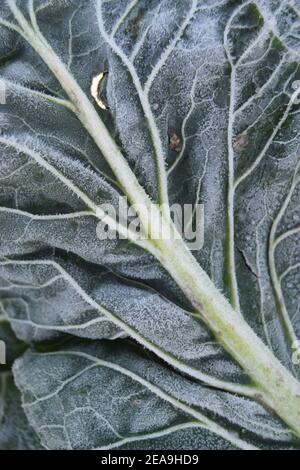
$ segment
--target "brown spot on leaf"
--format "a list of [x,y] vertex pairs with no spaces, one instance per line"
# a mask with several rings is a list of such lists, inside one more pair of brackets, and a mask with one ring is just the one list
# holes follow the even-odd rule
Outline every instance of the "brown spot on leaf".
[[136,405],[140,405],[142,402],[142,400],[140,399],[134,399],[133,401],[132,399],[132,404],[138,406]]
[[233,148],[236,152],[240,152],[244,150],[248,146],[249,142],[249,138],[247,134],[245,133],[239,133],[234,139],[233,144]]
[[169,145],[170,149],[176,152],[180,152],[182,148],[182,141],[179,136],[175,133],[171,133],[173,134],[169,135]]

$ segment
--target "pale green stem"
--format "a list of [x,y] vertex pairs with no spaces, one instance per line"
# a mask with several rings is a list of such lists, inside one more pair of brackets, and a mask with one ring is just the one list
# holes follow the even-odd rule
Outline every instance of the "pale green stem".
[[214,334],[219,342],[239,363],[252,379],[259,391],[256,398],[264,403],[279,416],[300,436],[300,384],[293,376],[275,357],[271,351],[259,338],[241,316],[236,314],[231,305],[215,287],[213,283],[188,250],[182,240],[161,240],[156,242],[153,253],[177,283],[199,313],[202,319]]

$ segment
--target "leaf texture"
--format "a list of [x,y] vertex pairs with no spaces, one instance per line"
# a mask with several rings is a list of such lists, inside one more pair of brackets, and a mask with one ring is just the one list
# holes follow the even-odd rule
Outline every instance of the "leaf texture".
[[[60,83],[26,41],[0,23],[0,75],[6,85],[6,103],[0,105],[0,275],[1,316],[9,322],[19,339],[33,346],[80,337],[81,341],[61,350],[46,353],[28,352],[14,366],[15,381],[22,392],[26,415],[46,448],[186,448],[299,448],[292,434],[255,400],[258,392],[245,372],[229,356],[207,330],[169,276],[152,256],[126,240],[98,240],[95,207],[106,202],[116,206],[123,191],[92,139],[74,113]],[[33,2],[17,2],[26,17],[30,16],[90,100],[91,79],[100,72],[109,71],[100,95],[110,109],[100,114],[142,186],[154,201],[181,204],[205,204],[204,248],[193,253],[203,268],[283,364],[298,378],[300,367],[292,362],[293,343],[300,335],[299,294],[300,277],[299,238],[299,190],[300,174],[299,151],[299,2],[267,0],[243,1],[106,0],[82,1],[37,0]],[[2,21],[15,21],[4,1],[0,11]],[[150,352],[148,357],[143,350],[124,339],[129,336]]]
[[[268,445],[285,447],[292,446],[293,440],[291,435],[257,403],[220,391],[209,390],[201,385],[179,375],[165,366],[157,363],[150,356],[123,340],[112,342],[75,344],[51,353],[39,354],[30,351],[15,363],[14,372],[18,385],[23,391],[25,409],[30,422],[37,431],[44,445],[50,448],[93,449],[127,448],[133,443],[145,449],[161,445],[165,442],[177,449],[184,449],[187,442],[197,448],[254,448],[257,441],[259,446]],[[214,433],[219,436],[217,442]]]

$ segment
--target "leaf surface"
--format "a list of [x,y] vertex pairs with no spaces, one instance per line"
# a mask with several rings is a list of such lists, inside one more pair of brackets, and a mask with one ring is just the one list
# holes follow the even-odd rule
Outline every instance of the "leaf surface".
[[[34,50],[17,33],[0,25],[0,74],[6,85],[6,103],[0,106],[0,290],[2,310],[18,337],[29,344],[64,340],[71,335],[85,339],[76,350],[40,355],[28,352],[15,368],[15,377],[25,401],[27,416],[46,447],[89,448],[112,446],[156,448],[224,448],[228,446],[297,447],[291,434],[266,410],[252,400],[257,393],[248,376],[220,346],[204,326],[172,280],[152,256],[125,240],[98,240],[95,207],[106,202],[116,206],[123,191],[94,142],[75,115],[61,85]],[[298,378],[300,367],[292,362],[293,344],[300,334],[299,298],[300,272],[299,245],[299,85],[299,5],[265,0],[233,2],[225,1],[118,0],[88,2],[40,0],[33,2],[16,2],[28,19],[30,15],[89,99],[92,78],[100,72],[109,71],[99,93],[110,110],[98,111],[143,187],[154,201],[196,205],[203,202],[205,210],[204,247],[193,253],[206,272],[284,365]],[[128,428],[126,418],[133,411],[128,397],[117,402],[113,416],[109,402],[102,397],[109,379],[120,391],[145,395],[142,409],[136,411]],[[98,340],[123,338],[128,335],[157,356],[145,361],[142,350],[128,351],[127,341],[100,344]],[[96,364],[99,354],[114,364],[128,354],[125,371]],[[203,421],[185,413],[173,400],[183,402],[204,416]],[[86,413],[90,390],[77,391],[91,380],[95,399]],[[5,22],[14,19],[4,1],[0,13]],[[153,387],[159,387],[172,398],[171,402],[157,394]],[[144,428],[143,412],[149,414],[149,426]],[[42,405],[30,405],[34,397],[40,397]],[[60,380],[67,381],[61,391],[55,391]],[[48,369],[54,375],[53,382],[43,371]],[[233,411],[239,406],[243,410],[237,418]],[[148,367],[154,377],[150,380],[144,370]],[[131,376],[130,362],[139,379]],[[31,380],[35,372],[39,380]]]
[[[293,442],[292,436],[257,403],[220,391],[208,389],[175,373],[163,365],[155,363],[151,357],[125,341],[76,344],[55,352],[40,354],[30,351],[15,363],[14,372],[18,386],[23,390],[24,406],[30,422],[37,431],[44,445],[49,448],[90,449],[130,448],[130,444],[147,449],[171,444],[176,449],[185,449],[186,444],[201,448],[250,448],[258,446],[290,447]],[[219,436],[217,441],[214,434]]]

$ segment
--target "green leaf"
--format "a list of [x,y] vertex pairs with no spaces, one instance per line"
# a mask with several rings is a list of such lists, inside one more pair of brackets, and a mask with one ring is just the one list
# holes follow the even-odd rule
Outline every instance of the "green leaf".
[[89,343],[76,343],[55,352],[40,354],[31,350],[15,363],[14,372],[18,387],[23,391],[24,407],[30,423],[39,435],[44,446],[51,449],[87,449],[138,448],[149,449],[171,445],[174,449],[185,449],[187,444],[196,448],[226,448],[277,447],[286,448],[297,444],[283,426],[259,405],[253,401],[235,396],[228,393],[207,388],[179,375],[156,361],[142,350],[124,341],[117,340],[113,342]]
[[11,371],[11,367],[14,360],[24,352],[26,346],[16,338],[11,328],[9,323],[4,316],[0,313],[0,341],[4,343],[5,347],[5,364],[0,363],[0,450],[16,450],[37,449],[41,448],[40,441],[28,422],[21,403],[21,394],[15,385]]
[[[6,357],[5,360],[6,364],[1,364],[0,368],[0,372],[10,368],[14,360],[23,353],[26,348],[26,345],[17,339],[8,321],[5,317],[4,314],[0,314],[0,341],[4,342],[5,346]],[[0,301],[0,312],[2,309],[2,301]]]
[[[290,432],[288,415],[297,420],[294,404],[283,415],[265,394],[277,395],[284,406],[290,400],[280,395],[281,386],[292,392],[300,369],[292,360],[295,342],[300,334],[299,297],[299,188],[300,174],[299,151],[299,11],[295,5],[264,0],[233,2],[216,1],[98,0],[91,2],[41,0],[25,2],[9,0],[0,6],[0,77],[5,80],[5,103],[0,105],[0,279],[1,309],[19,338],[29,344],[53,341],[71,335],[98,342],[81,344],[78,349],[44,354],[28,353],[15,365],[15,378],[23,394],[28,418],[47,448],[89,448],[113,446],[128,448],[219,448],[256,446],[262,448],[300,447]],[[194,299],[194,286],[219,306],[219,318],[234,312],[216,290],[205,288],[206,279],[200,267],[188,283],[168,267],[174,262],[185,267],[185,252],[174,250],[162,257],[145,245],[122,240],[100,240],[97,236],[97,207],[104,203],[117,205],[119,196],[126,194],[137,200],[165,203],[205,204],[205,239],[203,248],[192,254],[236,311],[236,323],[229,333],[211,327],[203,299]],[[228,338],[244,329],[249,335],[248,346],[254,343],[243,317],[267,346],[267,376],[279,367],[271,353],[288,369],[265,388],[256,377],[256,365],[235,340],[228,346]],[[134,413],[132,425],[127,427],[132,411],[128,397],[117,403],[115,414],[111,416],[113,389],[104,402],[108,379],[123,392],[145,394],[145,408]],[[90,88],[94,76],[108,70],[100,95],[110,109],[101,111],[91,97]],[[127,353],[127,342],[99,343],[102,339],[114,339],[128,336],[156,355],[146,360],[142,349]],[[96,363],[103,354],[108,362],[117,365],[124,355],[128,361],[121,371]],[[88,413],[79,411],[89,398],[89,380],[95,397]],[[289,424],[279,424],[270,407]],[[146,362],[154,377],[143,376]],[[178,401],[191,408],[191,415],[178,406]],[[66,385],[56,391],[56,381]],[[159,395],[157,388],[169,397]]]
[[0,375],[0,450],[36,450],[41,448],[40,442],[34,431],[29,424],[21,405],[21,396],[19,391],[16,387],[10,373],[6,372],[2,372]]
[[[60,332],[92,339],[99,339],[109,336],[113,338],[123,333],[114,327],[108,319],[118,324],[126,334],[134,336],[144,345],[185,372],[212,385],[228,388],[236,393],[240,391],[239,383],[247,384],[248,379],[241,369],[229,358],[201,324],[191,313],[184,310],[145,285],[117,277],[106,269],[83,265],[81,269],[69,260],[57,259],[51,260],[47,259],[43,260],[2,262],[0,267],[2,275],[9,283],[9,289],[3,289],[7,296],[3,302],[6,314],[19,337],[28,342],[46,340],[57,337]],[[249,393],[254,394],[256,389],[249,387]],[[247,392],[247,387],[241,386],[241,390]],[[21,285],[26,279],[26,285]]]

